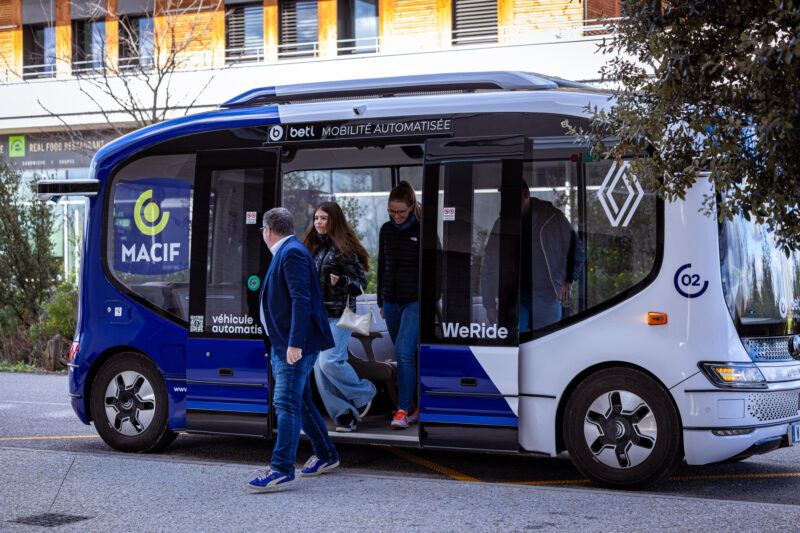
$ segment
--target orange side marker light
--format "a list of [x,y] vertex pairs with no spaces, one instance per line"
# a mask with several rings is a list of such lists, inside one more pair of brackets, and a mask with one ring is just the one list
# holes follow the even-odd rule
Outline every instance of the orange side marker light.
[[668,323],[668,318],[666,313],[654,312],[649,312],[647,315],[647,324],[652,326],[657,325],[664,325]]

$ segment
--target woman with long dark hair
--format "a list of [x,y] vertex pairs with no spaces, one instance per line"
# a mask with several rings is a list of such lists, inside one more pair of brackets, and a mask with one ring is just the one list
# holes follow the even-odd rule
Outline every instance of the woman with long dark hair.
[[391,424],[392,429],[406,429],[409,424],[419,421],[419,409],[411,411],[416,385],[416,363],[415,359],[418,337],[418,318],[419,314],[418,299],[420,228],[421,209],[412,186],[407,181],[402,181],[389,192],[388,211],[390,220],[381,227],[379,235],[377,286],[378,305],[394,345],[398,378],[398,407]]
[[317,386],[327,412],[336,425],[336,431],[343,432],[353,431],[366,413],[376,392],[374,384],[367,379],[359,379],[348,360],[347,346],[352,332],[335,326],[347,306],[356,312],[356,298],[366,287],[364,272],[369,269],[369,256],[345,218],[340,206],[334,202],[323,202],[315,209],[312,227],[305,233],[304,244],[314,258],[322,291],[323,301],[336,346],[320,353],[314,368]]

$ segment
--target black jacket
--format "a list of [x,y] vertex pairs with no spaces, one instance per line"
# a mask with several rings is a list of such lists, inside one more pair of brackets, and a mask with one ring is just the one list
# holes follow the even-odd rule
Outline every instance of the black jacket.
[[[320,247],[315,254],[314,259],[322,291],[323,301],[326,313],[329,318],[339,318],[348,304],[352,311],[356,312],[356,298],[367,286],[363,268],[357,256],[343,256],[340,251],[327,235],[319,235]],[[331,285],[330,274],[340,276],[336,286]]]
[[380,228],[379,243],[377,281],[377,295],[379,308],[383,306],[383,299],[399,304],[404,304],[417,301],[418,297],[419,273],[420,225],[416,219],[406,230],[399,230],[390,220]]

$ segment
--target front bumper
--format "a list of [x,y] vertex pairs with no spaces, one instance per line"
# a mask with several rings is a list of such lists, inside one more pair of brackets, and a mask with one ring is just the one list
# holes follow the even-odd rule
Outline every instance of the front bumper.
[[[684,430],[684,448],[687,463],[699,465],[717,462],[748,454],[762,453],[790,443],[787,433],[792,422],[800,422],[800,381],[770,383],[768,388],[739,390],[715,388],[703,374],[698,374],[673,388],[672,392],[680,412]],[[713,432],[737,429],[752,430],[740,435],[720,435]]]

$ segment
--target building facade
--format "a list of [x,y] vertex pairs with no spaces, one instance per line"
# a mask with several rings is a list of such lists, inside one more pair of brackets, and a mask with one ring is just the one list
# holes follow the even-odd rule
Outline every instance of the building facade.
[[[598,81],[604,57],[597,53],[598,42],[609,34],[611,24],[620,13],[618,0],[58,0],[0,0],[0,154],[32,180],[43,176],[85,178],[92,153],[105,142],[126,131],[157,121],[209,109],[236,95],[256,87],[342,79],[457,71],[510,70],[532,71],[589,83]],[[65,274],[78,268],[77,244],[82,223],[82,202],[74,200],[56,207],[61,223],[56,242],[58,255],[64,257]]]

